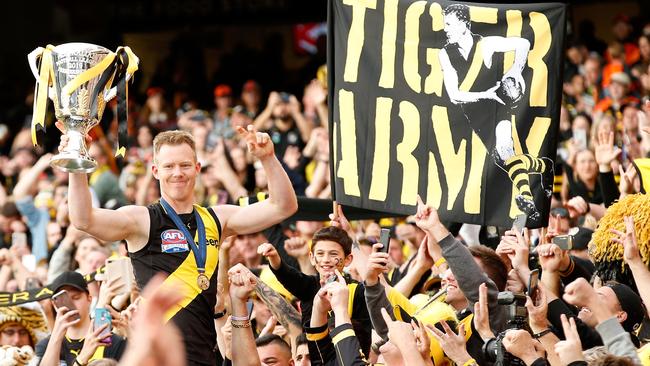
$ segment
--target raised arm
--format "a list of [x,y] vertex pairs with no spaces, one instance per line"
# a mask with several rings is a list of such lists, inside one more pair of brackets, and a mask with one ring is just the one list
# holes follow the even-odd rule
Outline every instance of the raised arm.
[[[70,221],[77,228],[103,241],[116,241],[126,239],[129,243],[129,251],[138,251],[148,240],[149,218],[147,208],[138,206],[124,206],[117,210],[112,210],[93,208],[91,194],[88,184],[88,179],[86,173],[69,173],[69,181],[68,200]],[[68,144],[68,138],[64,133],[61,138],[60,151]],[[60,122],[56,122],[59,129],[63,128]]]
[[255,286],[255,290],[258,295],[264,302],[272,313],[281,324],[291,335],[291,342],[293,343],[295,339],[302,331],[302,327],[300,313],[283,297],[277,292],[272,289],[258,278]]
[[506,316],[505,309],[497,304],[496,300],[499,290],[494,282],[487,275],[475,261],[469,249],[453,237],[440,221],[437,211],[433,208],[424,204],[419,196],[417,197],[418,204],[416,216],[416,224],[438,243],[442,251],[443,256],[457,281],[461,290],[471,306],[479,300],[479,286],[484,283],[488,286],[488,298],[490,321],[490,325],[496,330],[501,330],[506,321]]
[[278,92],[272,91],[269,95],[268,101],[266,106],[264,110],[254,119],[253,125],[255,129],[262,130],[266,130],[272,118],[273,108],[280,102],[280,98]]
[[295,121],[298,128],[300,132],[302,140],[305,142],[309,140],[312,131],[314,127],[314,125],[304,117],[301,111],[301,107],[300,103],[294,95],[291,95],[289,102],[289,107],[291,115]]
[[12,195],[16,201],[17,201],[30,194],[30,192],[34,186],[37,181],[39,176],[45,169],[49,167],[49,162],[52,156],[50,153],[44,155],[35,163],[33,167],[28,170],[18,181],[16,185],[13,190]]
[[240,127],[238,131],[241,137],[246,141],[250,152],[260,160],[267,176],[268,181],[269,199],[244,207],[228,205],[214,206],[215,211],[224,225],[224,236],[253,233],[258,232],[282,221],[297,211],[297,201],[294,190],[286,173],[274,153],[273,145],[268,134],[257,132],[253,126],[249,126],[247,131]]
[[255,288],[256,282],[255,276],[245,267],[241,264],[238,264],[229,270],[230,294],[232,313],[231,323],[232,325],[232,359],[233,365],[255,366],[261,364],[257,352],[251,352],[255,347],[255,341],[249,320],[243,320],[251,317],[248,313],[246,305],[250,292]]
[[624,217],[626,232],[624,233],[617,230],[611,229],[612,232],[617,235],[613,240],[624,246],[624,260],[626,264],[628,264],[631,270],[641,298],[642,298],[644,304],[650,304],[650,286],[646,285],[650,283],[650,272],[641,257],[636,236],[634,219],[633,215]]

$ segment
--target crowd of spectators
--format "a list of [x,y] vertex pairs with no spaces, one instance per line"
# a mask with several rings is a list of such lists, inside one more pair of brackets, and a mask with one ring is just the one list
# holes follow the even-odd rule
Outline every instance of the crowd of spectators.
[[[586,25],[567,43],[555,183],[548,228],[532,230],[451,225],[441,222],[435,209],[420,201],[415,216],[349,222],[339,205],[326,221],[287,221],[263,231],[221,239],[214,324],[217,334],[217,364],[254,365],[359,365],[363,364],[456,365],[524,364],[529,365],[650,365],[648,316],[650,263],[650,118],[650,24],[636,30],[627,16],[619,15],[612,22],[613,41],[607,44],[597,39]],[[54,305],[49,298],[0,308],[0,357],[10,364],[125,365],[164,365],[201,364],[185,356],[181,332],[166,321],[165,313],[180,301],[180,293],[159,286],[165,278],[154,277],[146,287],[115,285],[100,273],[106,263],[127,256],[126,241],[104,242],[71,226],[68,203],[68,174],[48,166],[59,140],[34,149],[28,125],[12,136],[7,126],[0,126],[2,184],[0,188],[0,292],[13,293],[47,287],[54,293],[66,289],[76,310]],[[132,98],[129,108],[131,143],[123,161],[113,157],[117,129],[116,114],[109,111],[98,128],[93,129],[88,153],[98,162],[98,169],[88,176],[94,206],[113,210],[128,205],[152,205],[162,196],[152,170],[155,136],[163,131],[178,129],[191,132],[201,169],[194,196],[200,206],[245,205],[266,199],[269,185],[265,171],[237,130],[251,127],[266,132],[297,196],[328,200],[331,194],[327,91],[322,69],[318,78],[306,82],[301,95],[270,89],[254,80],[241,80],[239,85],[216,84],[213,89],[213,103],[209,109],[179,92],[151,84],[141,106]],[[106,308],[112,317],[110,341],[102,342],[99,337],[107,328],[90,319],[97,308]],[[379,242],[381,227],[391,229],[388,249]],[[531,273],[541,273],[538,285],[530,289]]]

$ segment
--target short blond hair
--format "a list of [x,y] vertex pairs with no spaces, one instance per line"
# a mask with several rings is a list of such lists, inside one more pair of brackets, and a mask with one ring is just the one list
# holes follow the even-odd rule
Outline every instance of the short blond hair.
[[179,145],[186,144],[191,147],[195,160],[197,159],[196,152],[195,141],[193,136],[189,132],[180,130],[171,130],[162,132],[156,135],[153,141],[153,147],[154,153],[153,158],[156,163],[156,157],[160,150],[163,145],[170,145],[175,146]]

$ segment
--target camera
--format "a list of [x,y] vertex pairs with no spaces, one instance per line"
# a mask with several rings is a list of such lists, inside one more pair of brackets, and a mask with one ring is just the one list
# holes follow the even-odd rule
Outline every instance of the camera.
[[290,94],[286,92],[281,92],[280,94],[279,92],[280,100],[284,103],[289,103],[291,98],[291,94]]
[[506,329],[527,329],[528,317],[527,310],[525,306],[526,300],[525,294],[518,294],[508,291],[498,293],[497,302],[499,305],[506,306],[507,312],[507,318]]
[[500,333],[494,338],[487,341],[483,346],[483,354],[485,359],[497,366],[508,365],[525,365],[522,361],[506,351],[503,345],[503,339],[507,331],[513,329],[523,329],[528,330],[527,325],[528,314],[525,305],[527,297],[523,294],[516,294],[512,292],[507,291],[498,293],[497,302],[498,304],[506,307],[507,317],[506,330]]

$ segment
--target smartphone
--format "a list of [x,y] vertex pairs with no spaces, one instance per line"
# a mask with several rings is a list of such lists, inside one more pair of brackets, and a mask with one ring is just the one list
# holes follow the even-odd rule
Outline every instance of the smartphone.
[[566,250],[571,250],[572,248],[573,236],[571,235],[559,235],[552,238],[552,243],[561,248],[559,249]]
[[390,230],[388,229],[382,228],[381,230],[379,242],[383,245],[380,251],[386,253],[388,253],[388,251],[390,243]]
[[106,262],[105,275],[107,282],[110,283],[117,282],[121,284],[118,294],[131,293],[132,275],[132,266],[129,258],[109,258]]
[[539,275],[540,273],[539,269],[536,269],[531,271],[529,278],[527,295],[532,299],[534,304],[536,301],[536,297],[539,279]]
[[574,131],[573,132],[574,139],[576,140],[579,149],[586,149],[587,147],[587,131],[579,128]]
[[522,236],[524,233],[524,231],[526,227],[527,217],[527,215],[522,213],[516,216],[514,221],[513,222],[512,229],[518,231]]
[[107,324],[109,325],[104,329],[100,335],[102,338],[100,342],[105,345],[110,345],[111,343],[112,322],[112,318],[108,310],[104,308],[95,308],[93,323],[93,329],[95,330]]
[[12,240],[11,245],[16,247],[23,246],[27,245],[27,234],[23,232],[13,232],[12,235]]
[[290,102],[291,94],[284,92],[280,92],[282,93],[279,93],[280,98],[283,103],[288,103]]
[[[57,293],[53,295],[51,299],[56,309],[63,307],[67,307],[68,311],[77,310],[76,306],[75,306],[69,294],[66,290],[62,290]],[[80,318],[79,313],[73,317],[73,320],[79,320]]]
[[24,289],[28,291],[33,289],[37,289],[41,287],[40,282],[36,277],[30,277],[26,279],[25,287],[26,288]]
[[254,304],[252,300],[248,300],[246,306],[247,306],[247,310],[249,321],[252,315],[253,307]]

